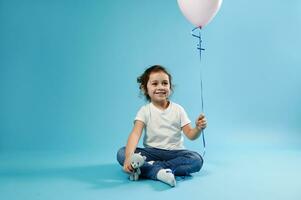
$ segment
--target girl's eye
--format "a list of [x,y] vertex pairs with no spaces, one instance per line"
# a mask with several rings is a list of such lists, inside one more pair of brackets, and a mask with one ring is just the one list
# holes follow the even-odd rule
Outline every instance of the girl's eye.
[[157,83],[152,83],[152,85],[157,85]]

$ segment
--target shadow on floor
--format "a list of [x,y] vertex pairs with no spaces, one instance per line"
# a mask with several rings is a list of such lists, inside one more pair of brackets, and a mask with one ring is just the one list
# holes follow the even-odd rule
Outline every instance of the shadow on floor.
[[[0,168],[0,182],[4,182],[9,179],[10,180],[19,181],[17,180],[26,181],[32,181],[44,179],[58,179],[73,180],[89,184],[91,189],[110,189],[122,186],[132,187],[143,186],[147,185],[152,187],[156,191],[163,191],[171,188],[169,186],[163,183],[151,180],[143,179],[139,180],[139,182],[128,181],[128,175],[122,171],[122,168],[117,164],[110,163],[110,164],[89,165],[83,166],[54,167],[34,167],[18,168],[14,167],[3,169]],[[177,177],[177,181],[180,182],[191,179],[192,176],[188,176],[184,177]],[[202,172],[194,175],[193,176],[206,176],[210,173],[204,169]]]
[[0,169],[0,176],[3,182],[6,179],[32,181],[38,179],[65,179],[74,180],[87,183],[93,186],[91,187],[97,189],[104,188],[112,188],[117,187],[123,185],[128,182],[126,174],[122,172],[121,167],[116,164],[100,164],[98,165],[79,166],[71,167],[52,167],[44,168],[46,167],[36,168],[27,168],[23,169],[19,168]]

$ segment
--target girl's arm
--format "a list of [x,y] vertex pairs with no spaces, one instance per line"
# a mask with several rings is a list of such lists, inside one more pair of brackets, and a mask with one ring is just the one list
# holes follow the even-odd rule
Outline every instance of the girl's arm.
[[134,153],[139,141],[140,137],[141,137],[144,126],[144,124],[142,121],[136,120],[134,124],[133,130],[131,132],[128,138],[128,139],[125,152],[125,159],[123,168],[124,170],[125,171],[129,173],[133,170],[130,164],[130,158],[132,154],[133,153]]
[[196,127],[194,128],[192,128],[190,124],[188,124],[182,127],[182,129],[184,133],[190,140],[194,140],[198,138],[200,135],[203,129],[205,129],[207,126],[207,121],[204,115],[202,114],[201,114],[196,121]]

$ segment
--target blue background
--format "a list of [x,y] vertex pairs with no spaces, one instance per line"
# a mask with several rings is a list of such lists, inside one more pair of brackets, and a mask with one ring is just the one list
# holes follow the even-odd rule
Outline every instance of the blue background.
[[[22,167],[28,158],[39,164],[56,161],[68,154],[73,162],[114,163],[116,150],[125,144],[132,127],[136,112],[145,102],[140,96],[136,79],[149,65],[158,64],[166,66],[173,76],[173,81],[176,87],[172,99],[183,106],[193,122],[201,111],[199,74],[202,67],[204,86],[205,113],[208,119],[208,127],[206,131],[208,163],[214,163],[230,157],[238,162],[233,153],[242,152],[257,152],[254,162],[258,164],[257,159],[266,149],[292,151],[300,157],[301,105],[301,58],[300,53],[301,39],[301,2],[297,0],[283,1],[277,0],[225,1],[215,19],[202,30],[204,52],[200,63],[196,46],[198,41],[189,34],[193,27],[182,15],[175,0],[132,0],[128,1],[116,0],[73,0],[39,0],[0,0],[0,157],[7,170],[13,166]],[[186,147],[198,151],[202,151],[202,140],[190,141],[186,140]],[[290,171],[292,166],[300,166],[301,160],[296,156],[284,171]],[[293,194],[298,196],[296,182],[292,181]],[[9,179],[15,173],[3,170],[2,175],[6,173]],[[279,158],[275,156],[268,166],[272,167]],[[6,189],[5,194],[12,197],[12,193]],[[263,155],[262,161],[268,159]]]

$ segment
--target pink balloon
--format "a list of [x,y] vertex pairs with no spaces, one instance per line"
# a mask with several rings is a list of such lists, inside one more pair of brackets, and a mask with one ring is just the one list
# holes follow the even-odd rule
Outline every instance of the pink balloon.
[[187,19],[189,21],[196,26],[202,28],[208,24],[214,17],[217,13],[222,3],[222,0],[177,0],[179,6],[181,11],[183,14]]

